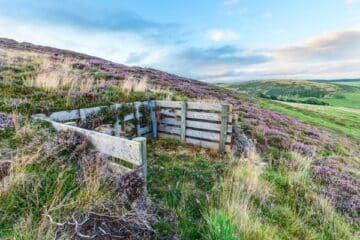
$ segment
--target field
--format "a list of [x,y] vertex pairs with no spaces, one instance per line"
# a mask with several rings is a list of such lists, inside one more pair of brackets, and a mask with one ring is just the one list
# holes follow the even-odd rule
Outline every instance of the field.
[[360,87],[360,79],[347,79],[345,80],[327,80],[326,82],[332,83],[335,84],[346,85],[351,86]]
[[305,121],[346,135],[360,140],[360,109],[355,109],[342,107],[324,106],[320,106],[307,104],[291,103],[275,101],[269,101],[259,100],[259,105],[263,107],[268,108],[285,113],[292,116]]
[[331,82],[327,81],[317,81],[293,80],[295,81],[287,80],[272,80],[268,81],[252,81],[244,83],[234,84],[219,84],[221,86],[241,92],[247,93],[253,96],[258,96],[275,100],[280,100],[286,102],[293,102],[314,104],[321,105],[327,105],[360,109],[360,87],[358,85],[360,81],[335,81]]
[[[132,68],[91,57],[59,50],[38,48],[22,50],[20,45],[15,45],[21,50],[2,48],[0,52],[0,208],[0,239],[53,239],[58,236],[68,239],[90,239],[94,233],[100,239],[106,239],[104,232],[122,239],[203,239],[207,240],[272,239],[358,239],[360,228],[359,201],[360,191],[360,142],[359,110],[355,103],[355,107],[325,106],[275,101],[265,98],[248,97],[235,91],[221,88],[150,69]],[[85,139],[68,133],[57,133],[47,124],[31,120],[28,115],[84,107],[145,100],[149,98],[161,99],[230,102],[238,117],[234,124],[234,151],[222,156],[215,152],[183,143],[171,138],[154,140],[148,139],[148,207],[144,213],[141,203],[135,201],[143,182],[136,171],[128,175],[118,175],[105,169],[107,161],[91,150]],[[306,99],[316,95],[323,100],[340,92],[353,94],[353,100],[357,98],[357,92],[351,92],[348,87],[339,87],[328,83],[304,82],[305,86],[300,88],[296,82],[297,97]],[[291,86],[287,83],[271,93],[281,92],[281,96],[295,96]],[[351,106],[350,95],[346,95],[338,104]],[[257,81],[256,87],[267,89]],[[249,87],[246,92],[257,92]]]

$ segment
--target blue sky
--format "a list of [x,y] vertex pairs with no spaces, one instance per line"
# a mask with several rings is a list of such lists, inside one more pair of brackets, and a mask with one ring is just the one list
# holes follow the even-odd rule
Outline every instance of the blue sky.
[[12,38],[19,41],[24,41],[78,51],[102,57],[120,63],[156,68],[196,79],[213,82],[236,81],[254,79],[293,78],[315,78],[319,79],[360,77],[360,0],[274,0],[270,1],[248,0],[151,0],[110,0],[96,1],[74,0],[52,1],[0,0],[0,37]]

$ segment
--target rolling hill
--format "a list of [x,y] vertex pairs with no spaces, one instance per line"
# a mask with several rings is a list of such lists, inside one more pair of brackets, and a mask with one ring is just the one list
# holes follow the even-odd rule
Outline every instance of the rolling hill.
[[[238,91],[241,86],[230,85],[228,89],[149,68],[131,67],[79,53],[0,38],[0,239],[88,239],[94,235],[98,240],[121,234],[122,239],[333,239],[356,239],[360,229],[360,148],[358,135],[349,136],[348,132],[358,127],[356,117],[344,131],[327,126],[325,110],[321,117],[307,109],[303,116],[295,115],[296,110],[284,111],[288,107],[268,99],[252,97]],[[128,176],[115,176],[109,171],[104,179],[100,174],[106,161],[87,151],[86,141],[67,134],[58,134],[45,124],[30,121],[28,116],[33,113],[45,113],[62,110],[149,99],[147,98],[227,102],[233,104],[233,111],[239,116],[233,124],[236,152],[223,156],[170,139],[162,139],[148,142],[149,174],[149,206],[145,214],[129,201],[141,183],[135,174]],[[347,91],[345,87],[328,83],[306,83],[305,90],[325,100],[339,91]],[[294,96],[290,86],[279,86],[275,92],[284,96]],[[297,98],[311,97],[297,90]],[[353,118],[357,110],[353,108],[346,117]],[[244,147],[255,144],[255,149],[245,152]],[[96,226],[104,226],[100,232],[91,232]],[[304,115],[316,118],[317,122],[306,119]],[[247,92],[257,95],[256,90],[248,88]]]
[[358,85],[360,81],[355,79],[353,80],[310,81],[304,80],[280,80],[258,81],[252,81],[243,83],[223,84],[219,85],[240,92],[244,92],[254,96],[258,96],[275,100],[323,105],[328,105],[340,107],[360,108],[360,88]]

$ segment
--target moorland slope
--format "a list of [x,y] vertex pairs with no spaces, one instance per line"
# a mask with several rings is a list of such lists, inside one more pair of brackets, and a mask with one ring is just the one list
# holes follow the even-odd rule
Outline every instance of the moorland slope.
[[[150,237],[162,239],[267,239],[354,239],[359,233],[360,180],[359,139],[319,124],[315,127],[312,122],[269,109],[256,98],[231,90],[152,69],[126,66],[83,54],[0,38],[0,145],[1,149],[0,222],[0,238],[11,239],[52,239],[55,234],[70,234],[73,239],[86,239],[77,230],[79,221],[88,220],[84,228],[88,230],[103,223],[107,226],[106,230],[114,234],[120,233],[111,230],[111,222],[116,221],[114,228],[124,227],[124,234],[131,239]],[[241,158],[231,155],[223,157],[171,140],[149,142],[149,201],[156,203],[147,216],[139,216],[131,206],[121,203],[121,189],[136,189],[131,177],[124,182],[102,181],[95,174],[98,170],[91,167],[96,161],[74,146],[80,145],[79,139],[66,140],[41,124],[29,122],[26,117],[33,113],[44,112],[147,99],[149,98],[191,99],[201,101],[219,101],[231,103],[238,118],[234,125],[236,149]],[[257,152],[243,152],[243,147],[253,141]],[[91,216],[101,213],[107,217],[95,221]],[[132,227],[123,223],[132,222]],[[47,144],[47,139],[55,139]]]

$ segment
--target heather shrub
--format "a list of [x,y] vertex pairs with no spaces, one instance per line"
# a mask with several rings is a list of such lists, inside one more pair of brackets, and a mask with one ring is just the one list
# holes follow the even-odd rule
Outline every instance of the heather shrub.
[[292,150],[301,154],[305,156],[311,157],[315,155],[315,149],[311,146],[304,144],[300,142],[297,142],[292,145]]

